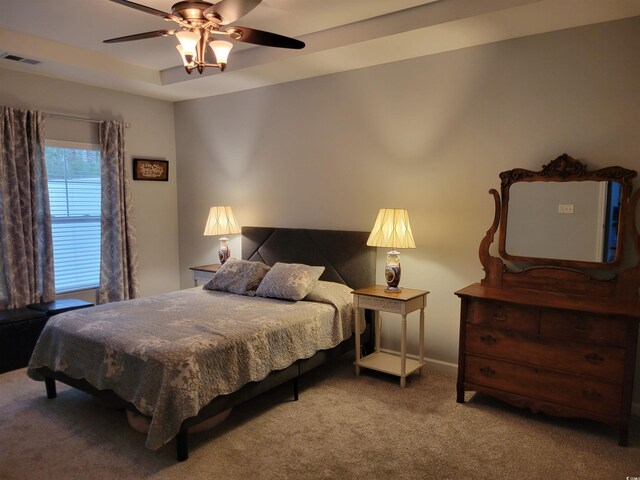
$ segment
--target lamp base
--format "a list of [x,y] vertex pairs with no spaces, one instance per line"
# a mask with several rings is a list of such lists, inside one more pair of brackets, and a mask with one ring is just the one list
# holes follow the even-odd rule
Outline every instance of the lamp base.
[[220,240],[220,245],[218,251],[218,257],[221,265],[223,265],[230,256],[230,249],[227,243],[228,238],[226,237],[221,237]]
[[387,284],[386,292],[393,293],[397,293],[401,291],[399,284],[401,273],[401,268],[399,259],[400,255],[395,249],[391,251],[387,252],[387,260],[385,268],[385,277]]

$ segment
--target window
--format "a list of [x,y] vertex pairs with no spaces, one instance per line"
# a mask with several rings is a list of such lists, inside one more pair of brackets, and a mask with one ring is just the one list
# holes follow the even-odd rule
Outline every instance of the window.
[[96,288],[99,284],[100,266],[100,236],[101,206],[100,153],[98,145],[47,141],[45,148],[45,153],[52,224],[56,293],[92,288]]

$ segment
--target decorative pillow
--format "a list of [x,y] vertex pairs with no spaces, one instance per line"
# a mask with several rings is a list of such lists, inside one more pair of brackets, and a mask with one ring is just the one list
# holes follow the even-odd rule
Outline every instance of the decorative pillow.
[[312,288],[308,295],[303,300],[308,301],[322,303],[331,303],[334,299],[339,298],[347,302],[352,302],[352,291],[354,290],[346,285],[334,282],[318,280]]
[[297,301],[302,299],[308,295],[324,271],[326,267],[310,266],[302,264],[277,262],[264,277],[257,290],[256,295],[264,297],[279,298]]
[[254,296],[257,289],[270,267],[263,263],[243,260],[229,259],[219,269],[208,283],[204,285],[204,289],[222,291],[243,295]]

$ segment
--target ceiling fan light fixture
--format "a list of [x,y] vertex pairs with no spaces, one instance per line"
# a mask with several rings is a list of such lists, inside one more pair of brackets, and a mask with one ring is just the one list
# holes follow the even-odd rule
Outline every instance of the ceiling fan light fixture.
[[183,63],[185,67],[191,66],[193,63],[193,56],[191,55],[187,55],[185,54],[183,46],[179,44],[179,45],[175,46],[181,56]]
[[[278,34],[246,27],[234,26],[221,30],[219,26],[231,24],[248,13],[260,4],[262,0],[219,0],[215,2],[201,0],[179,1],[172,6],[170,13],[127,0],[111,0],[112,2],[153,15],[178,24],[178,29],[158,30],[104,40],[104,43],[118,43],[157,37],[176,36],[179,42],[177,49],[181,56],[185,70],[190,74],[195,70],[202,74],[206,68],[211,67],[224,71],[227,65],[229,54],[233,44],[227,41],[209,41],[216,35],[224,35],[228,39],[256,45],[261,45],[279,48],[296,49],[304,48],[304,42]],[[217,63],[209,63],[205,57],[207,43],[211,47]]]
[[175,35],[178,39],[183,49],[184,57],[189,56],[196,57],[196,47],[200,39],[200,34],[193,32],[184,30],[176,33]]
[[222,71],[225,69],[228,59],[229,54],[232,48],[233,48],[233,44],[230,42],[222,40],[216,40],[209,43],[209,45],[215,56],[216,60],[220,67],[219,67]]

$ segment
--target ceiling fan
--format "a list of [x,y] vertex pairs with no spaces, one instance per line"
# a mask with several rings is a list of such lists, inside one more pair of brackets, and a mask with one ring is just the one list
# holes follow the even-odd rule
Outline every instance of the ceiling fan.
[[[229,53],[234,44],[217,38],[225,38],[246,43],[282,48],[297,49],[304,48],[305,43],[299,40],[273,33],[240,26],[222,27],[234,22],[251,11],[260,4],[262,0],[222,0],[214,4],[204,1],[181,1],[172,6],[172,13],[167,13],[160,10],[126,0],[111,0],[112,2],[154,15],[178,24],[178,28],[174,29],[158,30],[104,40],[104,43],[116,43],[149,38],[175,35],[180,43],[177,48],[182,58],[185,69],[189,74],[195,69],[201,74],[206,67],[215,67],[225,71]],[[208,63],[205,59],[205,52],[208,44],[216,57],[216,63]]]

